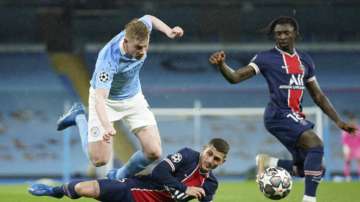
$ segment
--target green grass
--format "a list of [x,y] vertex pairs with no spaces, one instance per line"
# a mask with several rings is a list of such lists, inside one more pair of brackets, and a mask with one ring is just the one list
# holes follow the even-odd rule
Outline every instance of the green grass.
[[[217,202],[270,202],[271,200],[266,199],[258,190],[255,182],[247,182],[221,182],[218,192],[214,201]],[[318,202],[355,202],[360,201],[360,182],[344,183],[322,182],[318,191]],[[62,201],[60,202],[73,201],[66,198],[59,200],[46,197],[34,197],[27,193],[27,185],[0,185],[0,202],[51,202]],[[289,196],[281,201],[286,202],[301,202],[303,191],[303,182],[296,182]],[[96,200],[88,199],[80,199],[74,201],[81,202],[90,202]]]

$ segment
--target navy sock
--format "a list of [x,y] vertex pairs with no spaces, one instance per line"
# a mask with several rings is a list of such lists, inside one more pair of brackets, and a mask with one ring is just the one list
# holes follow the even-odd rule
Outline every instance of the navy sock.
[[62,198],[65,194],[65,192],[63,186],[64,185],[60,186],[53,187],[53,192],[52,196],[58,198]]
[[63,191],[65,192],[64,194],[70,198],[73,199],[77,199],[81,197],[82,196],[79,196],[75,190],[75,188],[76,184],[77,184],[83,181],[84,180],[75,180],[77,181],[73,181],[67,184],[62,186],[63,187]]
[[311,148],[307,150],[307,153],[304,164],[305,184],[305,195],[315,197],[318,184],[319,184],[323,175],[323,170],[321,164],[322,164],[323,152],[323,147],[321,146],[319,147]]
[[279,159],[279,162],[278,160],[277,166],[281,167],[288,171],[289,173],[293,175],[293,161],[291,160],[285,160]]

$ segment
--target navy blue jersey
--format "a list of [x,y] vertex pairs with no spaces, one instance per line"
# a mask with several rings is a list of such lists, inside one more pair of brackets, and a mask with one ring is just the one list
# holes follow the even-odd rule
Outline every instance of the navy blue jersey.
[[257,73],[261,73],[267,81],[270,94],[270,105],[281,109],[290,110],[295,113],[301,113],[302,109],[301,104],[305,87],[304,83],[315,80],[315,75],[314,71],[315,67],[313,61],[310,56],[305,53],[295,50],[293,54],[286,53],[276,47],[271,50],[260,52],[252,59],[249,65],[253,67]]
[[169,188],[177,189],[182,192],[185,192],[187,186],[193,186],[202,187],[205,191],[206,196],[199,200],[202,202],[211,202],[218,186],[217,178],[211,173],[201,173],[199,166],[199,161],[200,153],[189,148],[184,148],[176,153],[168,156],[155,167],[151,175],[139,177],[132,179],[131,188],[130,188],[133,199],[136,202],[141,202],[145,201],[150,202],[154,202],[158,201],[167,202],[174,201],[167,190]]

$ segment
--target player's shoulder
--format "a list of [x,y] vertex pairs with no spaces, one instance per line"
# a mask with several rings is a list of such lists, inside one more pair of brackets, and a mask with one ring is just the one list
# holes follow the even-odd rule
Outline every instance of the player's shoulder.
[[306,60],[312,60],[312,57],[306,52],[302,50],[297,50],[299,49],[296,50],[297,54],[301,57],[299,58],[302,58]]
[[193,149],[188,147],[185,147],[181,149],[180,148],[179,153],[180,153],[185,155],[189,157],[194,156],[198,156],[199,154],[199,152],[194,150]]
[[275,54],[279,54],[278,53],[273,47],[273,49],[269,49],[261,51],[260,51],[256,53],[254,58],[266,58],[264,59],[271,57]]

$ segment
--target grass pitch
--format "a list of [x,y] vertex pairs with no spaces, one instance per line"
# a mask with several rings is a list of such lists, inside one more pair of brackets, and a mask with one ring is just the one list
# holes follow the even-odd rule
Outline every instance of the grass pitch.
[[[248,181],[244,182],[220,182],[220,186],[214,202],[270,202],[271,200],[267,199],[259,192],[256,184],[252,181]],[[360,182],[343,183],[326,182],[322,182],[318,191],[318,202],[355,202],[360,201]],[[27,185],[0,185],[0,201],[3,202],[65,202],[73,201],[84,202],[91,202],[96,201],[91,199],[85,199],[71,200],[65,197],[60,200],[47,197],[36,197],[27,193]],[[302,181],[295,182],[292,190],[289,196],[281,201],[286,202],[301,202],[304,189]]]

